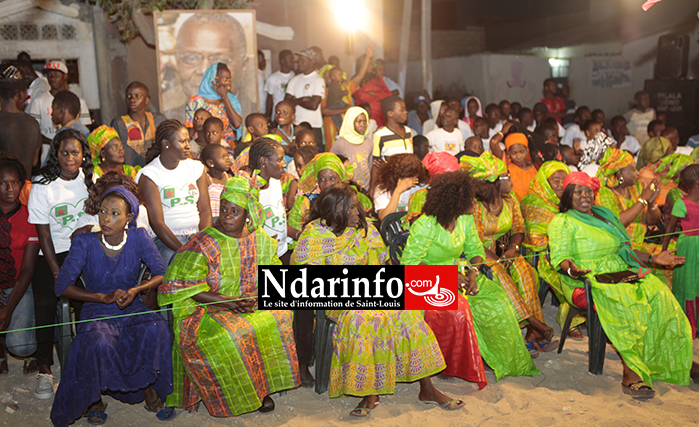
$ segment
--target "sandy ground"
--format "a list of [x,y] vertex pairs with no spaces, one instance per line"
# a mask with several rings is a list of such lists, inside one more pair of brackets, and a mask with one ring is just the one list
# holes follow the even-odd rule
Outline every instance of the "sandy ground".
[[[419,384],[398,384],[395,395],[381,396],[381,403],[366,420],[347,416],[359,399],[353,398],[329,399],[327,393],[318,395],[310,389],[293,390],[281,396],[275,394],[276,409],[272,413],[262,414],[257,412],[227,419],[212,418],[202,405],[197,413],[178,412],[177,418],[167,424],[160,422],[140,405],[126,405],[108,396],[103,399],[109,404],[107,425],[120,426],[166,425],[171,426],[272,426],[321,427],[326,426],[426,426],[431,423],[435,426],[560,426],[564,425],[609,426],[699,426],[699,385],[684,387],[656,382],[656,398],[646,402],[635,401],[621,393],[621,365],[617,356],[608,345],[603,376],[594,376],[587,371],[587,338],[582,341],[567,340],[563,354],[543,353],[534,361],[543,374],[536,377],[506,378],[496,384],[493,373],[487,372],[489,385],[479,392],[476,385],[459,379],[448,381],[433,379],[436,386],[450,396],[462,398],[468,405],[460,411],[449,412],[422,403],[417,399]],[[22,375],[22,361],[10,359],[10,374],[0,378],[0,425],[21,426],[50,426],[49,414],[53,399],[41,401],[33,397],[35,377]],[[547,302],[544,310],[547,323],[555,328],[555,309]],[[11,415],[4,410],[14,400],[20,409]],[[699,341],[695,341],[695,360],[699,360]],[[74,426],[89,426],[82,418]]]

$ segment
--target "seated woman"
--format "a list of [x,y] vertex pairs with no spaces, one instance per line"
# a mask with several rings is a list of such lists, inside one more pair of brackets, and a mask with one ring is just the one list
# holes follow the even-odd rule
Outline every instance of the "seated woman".
[[691,156],[679,153],[675,153],[664,157],[654,163],[650,164],[639,170],[638,180],[643,186],[647,186],[657,178],[659,182],[659,194],[655,201],[658,206],[664,207],[668,199],[668,195],[672,190],[677,188],[680,181],[680,173],[687,165],[694,164],[694,160]]
[[96,129],[89,135],[87,139],[91,152],[93,165],[94,179],[98,178],[109,172],[114,171],[135,178],[141,166],[132,166],[124,164],[125,160],[125,153],[122,142],[116,130],[108,126],[102,125]]
[[[315,156],[304,169],[299,184],[299,193],[293,207],[289,213],[289,226],[299,231],[299,235],[311,209],[311,202],[315,200],[322,191],[335,184],[344,183],[348,183],[351,178],[353,168],[344,165],[337,155],[330,153],[322,153]],[[360,203],[365,211],[372,208],[371,201],[368,197],[358,191],[358,195]],[[297,241],[299,236],[295,236]]]
[[243,119],[241,115],[241,106],[237,97],[231,93],[232,83],[230,70],[226,64],[219,62],[211,65],[206,70],[199,86],[199,92],[187,101],[185,109],[185,126],[189,129],[190,137],[194,137],[193,123],[194,115],[198,109],[204,109],[208,111],[215,117],[223,121],[224,127],[224,139],[234,148],[235,141],[241,139]]
[[[84,233],[76,235],[55,283],[55,294],[84,302],[79,319],[92,321],[79,324],[55,398],[51,412],[51,420],[55,426],[67,426],[88,412],[85,416],[91,424],[103,424],[107,417],[100,393],[106,392],[116,399],[132,404],[145,400],[145,409],[155,413],[159,420],[169,420],[175,416],[174,408],[164,408],[163,401],[173,389],[170,333],[167,323],[160,314],[152,312],[145,306],[138,294],[159,287],[166,268],[155,246],[145,230],[136,227],[135,219],[139,211],[139,203],[135,196],[121,185],[104,192],[99,215],[101,233]],[[144,283],[136,283],[142,261],[149,267],[152,278]],[[73,285],[82,273],[85,279],[85,290]],[[139,314],[125,317],[113,317],[125,314]]]
[[167,405],[195,410],[199,401],[203,401],[211,415],[217,417],[230,417],[257,410],[264,412],[272,411],[275,406],[270,394],[300,385],[297,356],[293,339],[291,311],[255,311],[258,289],[257,265],[280,265],[276,254],[277,242],[263,231],[264,212],[257,199],[258,189],[242,177],[233,177],[227,181],[221,196],[220,213],[217,223],[196,235],[179,250],[167,271],[164,284],[160,287],[158,300],[161,305],[173,304],[175,344],[172,349],[176,390],[167,397]]
[[[599,179],[590,177],[583,172],[572,172],[564,180],[559,213],[552,221],[548,230],[552,268],[563,271],[560,275],[563,292],[570,303],[583,308],[587,307],[583,282],[577,279],[584,275],[590,280],[594,302],[603,330],[620,355],[623,366],[622,390],[633,397],[646,399],[654,396],[653,381],[663,381],[686,386],[689,382],[693,356],[691,329],[684,313],[671,292],[646,266],[651,264],[671,266],[683,263],[685,258],[675,256],[668,252],[652,255],[632,248],[628,241],[629,236],[617,215],[607,208],[593,205],[595,193],[600,187]],[[604,283],[600,275],[608,273],[625,276],[638,275],[637,279],[629,283]]]
[[[326,313],[338,323],[333,336],[334,350],[331,366],[329,392],[331,398],[347,395],[363,397],[355,409],[350,412],[350,416],[365,417],[379,404],[379,394],[394,394],[396,382],[407,382],[420,381],[420,400],[437,404],[447,410],[459,409],[465,405],[464,401],[450,399],[435,388],[429,377],[441,371],[446,367],[433,332],[425,322],[420,311],[375,310],[331,310]],[[309,218],[292,257],[292,264],[303,265],[379,265],[386,261],[387,251],[378,232],[374,227],[367,224],[355,190],[347,184],[339,184],[326,189],[314,203]]]
[[[563,190],[563,181],[570,171],[567,165],[558,161],[550,161],[543,164],[529,187],[529,194],[522,199],[521,210],[526,230],[526,234],[523,243],[527,249],[540,254],[537,269],[539,276],[550,285],[560,302],[557,319],[558,323],[563,326],[570,308],[561,291],[560,279],[551,266],[548,255],[548,226],[551,221],[559,212],[558,207]],[[583,339],[584,335],[579,326],[586,320],[583,315],[574,317],[568,336],[575,339]]]
[[[526,340],[533,355],[537,355],[539,350],[546,351],[552,350],[559,344],[553,340],[554,330],[546,325],[537,292],[538,282],[536,273],[519,252],[526,231],[518,202],[511,193],[512,183],[504,162],[496,158],[489,152],[485,152],[479,157],[462,157],[461,161],[472,177],[480,180],[481,184],[476,193],[477,202],[475,206],[474,217],[479,236],[484,245],[487,265],[493,270],[494,280],[504,287],[518,314],[519,320],[528,322]],[[509,240],[503,244],[501,238],[511,232]],[[497,255],[498,248],[502,250],[502,255]]]
[[413,154],[398,154],[388,158],[385,164],[380,167],[377,174],[374,196],[374,205],[380,221],[388,214],[407,210],[409,204],[410,196],[417,191],[425,187],[430,177],[418,157]]
[[[660,190],[657,178],[643,188],[638,179],[639,173],[636,169],[636,163],[628,152],[612,148],[606,151],[600,162],[600,168],[596,176],[601,179],[601,187],[596,195],[595,204],[607,208],[616,214],[626,229],[631,239],[632,248],[645,251],[654,255],[660,254],[661,250],[661,244],[646,243],[645,239],[648,226],[657,225],[661,219],[661,212],[655,202]],[[672,269],[653,266],[652,271],[665,282],[671,285],[672,281]]]
[[156,129],[156,141],[148,150],[146,157],[147,164],[138,174],[136,179],[147,209],[149,223],[156,236],[154,241],[164,261],[168,263],[175,252],[195,234],[212,224],[212,217],[208,189],[208,181],[203,163],[190,159],[190,140],[186,129],[178,120],[166,120]]
[[410,235],[402,254],[401,263],[409,265],[448,265],[461,264],[460,259],[463,253],[471,265],[459,274],[460,294],[458,298],[459,310],[427,310],[424,318],[435,334],[447,364],[444,374],[479,383],[481,388],[487,384],[481,356],[493,369],[498,380],[506,376],[536,375],[540,373],[533,363],[521,334],[514,310],[502,288],[479,273],[477,267],[483,263],[484,251],[476,230],[471,212],[475,203],[472,179],[463,171],[441,173],[432,179],[422,211],[424,212],[410,227]]

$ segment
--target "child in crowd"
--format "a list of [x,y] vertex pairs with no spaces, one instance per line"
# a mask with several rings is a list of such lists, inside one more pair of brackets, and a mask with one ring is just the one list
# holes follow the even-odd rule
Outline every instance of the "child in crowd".
[[226,148],[220,144],[216,143],[210,143],[201,151],[200,160],[205,165],[207,169],[208,189],[213,221],[215,223],[219,215],[221,193],[227,181],[232,176],[228,173],[232,163],[231,157]]
[[377,159],[384,160],[392,155],[406,153],[413,153],[413,146],[412,135],[409,128],[402,124],[407,121],[407,112],[404,101],[399,97],[393,95],[384,99],[381,103],[381,109],[386,119],[386,125],[377,130],[374,136],[374,144],[373,155],[376,167]]
[[620,115],[612,118],[610,123],[612,136],[616,142],[619,149],[627,151],[634,156],[636,156],[640,150],[641,145],[635,137],[631,135],[627,135],[627,130],[626,119]]
[[650,96],[647,92],[639,91],[635,94],[634,99],[635,107],[624,114],[629,132],[642,144],[652,137],[648,133],[648,126],[650,122],[656,119],[656,111],[652,108],[650,108]]
[[538,125],[542,124],[548,114],[549,110],[546,104],[539,102],[534,105],[532,109],[534,118],[533,125],[535,129]]
[[488,122],[489,128],[489,138],[491,138],[497,133],[502,131],[503,127],[503,123],[501,117],[501,113],[499,107],[495,104],[489,104],[486,108],[486,118]]
[[[557,85],[554,79],[549,78],[544,81],[543,98],[539,101],[547,107],[547,117],[554,118],[561,125],[562,120],[566,115],[567,110],[563,99],[557,96]],[[537,123],[541,123],[541,121],[537,121]]]
[[593,119],[593,117],[588,106],[581,106],[576,110],[575,115],[575,123],[570,125],[566,130],[566,132],[560,142],[561,144],[566,145],[573,147],[573,144],[576,139],[580,141],[584,138],[581,128],[582,124],[589,120]]
[[372,119],[371,116],[372,110],[370,104],[366,103],[361,103],[363,104],[357,105],[367,111],[369,118],[367,130],[366,137],[372,139],[378,127],[376,120]]
[[191,144],[190,155],[191,159],[198,159],[201,152],[207,144],[205,136],[204,127],[206,120],[212,117],[211,113],[205,109],[201,108],[194,113],[193,126],[190,130],[190,137],[195,137]]
[[533,132],[536,128],[535,120],[533,111],[530,109],[525,107],[520,109],[517,114],[517,117],[520,124],[525,127],[528,131]]
[[464,139],[471,137],[473,133],[470,126],[466,121],[462,120],[464,116],[464,111],[462,106],[460,102],[457,98],[452,97],[447,99],[447,103],[448,107],[454,109],[457,113],[457,127],[461,132]]
[[293,158],[293,153],[295,137],[293,121],[295,121],[295,107],[286,101],[280,101],[275,108],[275,121],[277,124],[276,128],[272,129],[270,133],[278,135],[282,138],[282,143],[285,153],[285,162],[288,166]]
[[581,156],[580,154],[576,154],[575,150],[571,147],[562,145],[559,148],[564,163],[570,167],[571,171],[578,171],[577,165],[579,164]]
[[[327,109],[345,111],[349,105],[342,99],[347,96],[347,92],[343,89],[342,84],[344,80],[343,76],[343,72],[340,68],[336,67],[328,72],[329,81],[327,84],[327,92],[328,90],[326,105],[327,103]],[[330,116],[334,124],[336,129],[340,128],[342,124],[342,113],[336,114]]]
[[79,121],[78,117],[80,113],[80,98],[72,92],[66,90],[57,93],[54,97],[52,104],[51,118],[53,123],[56,128],[61,130],[66,129],[74,129],[82,133],[85,138],[89,137],[90,132],[88,128]]
[[512,102],[511,105],[511,117],[512,119],[516,119],[518,117],[519,113],[522,108],[522,105],[518,102]]
[[597,121],[601,126],[603,132],[609,136],[611,135],[611,131],[606,127],[606,117],[604,111],[600,109],[596,109],[591,112],[591,116],[593,120]]
[[507,158],[505,159],[511,178],[515,194],[519,202],[529,193],[529,185],[535,178],[537,171],[529,157],[529,153],[528,149],[529,145],[527,137],[521,133],[511,133],[505,139],[506,152]]
[[206,145],[213,144],[218,144],[222,145],[226,143],[223,141],[224,131],[224,126],[223,121],[216,117],[209,117],[205,122],[203,128],[205,139]]
[[505,120],[512,120],[513,117],[511,115],[512,110],[510,102],[506,100],[502,100],[498,105],[500,109],[502,117]]
[[248,133],[248,137],[244,138],[246,142],[255,140],[269,133],[269,121],[265,115],[258,113],[254,113],[247,116],[245,120],[245,125],[247,129]]
[[685,312],[692,328],[692,337],[696,337],[699,301],[699,165],[694,164],[685,167],[680,174],[680,178],[684,187],[688,191],[688,195],[674,203],[663,241],[662,251],[667,250],[669,243],[678,223],[681,227],[677,242],[677,256],[686,257],[685,263],[674,268],[672,286],[672,291],[680,305]]
[[659,120],[652,120],[648,125],[646,130],[649,138],[661,137],[666,128],[666,124]]
[[463,120],[467,122],[471,128],[473,128],[475,119],[482,116],[481,103],[479,99],[474,96],[463,98],[462,103],[463,108],[464,107],[465,111]]
[[476,158],[481,155],[484,151],[484,147],[483,142],[481,138],[477,136],[473,136],[468,138],[467,138],[464,144],[464,150],[456,156],[458,160],[465,155],[469,155],[473,156],[474,153]]
[[414,154],[416,154],[421,162],[425,157],[429,152],[429,141],[427,137],[423,135],[417,135],[413,137],[413,148]]
[[455,155],[464,149],[464,138],[461,132],[457,127],[458,117],[458,111],[448,107],[442,116],[442,126],[433,130],[426,135],[429,141],[430,147],[430,152],[447,152],[450,154]]
[[[473,131],[474,135],[480,137],[482,140],[489,141],[490,137],[489,132],[489,126],[488,122],[485,118],[481,117],[477,117],[473,123]],[[486,149],[490,150],[489,149],[486,143]]]
[[368,123],[368,115],[365,110],[359,107],[351,107],[346,113],[339,132],[339,136],[331,148],[330,152],[348,158],[349,162],[352,166],[354,171],[353,179],[363,189],[368,190],[370,185],[371,171],[373,160],[372,152],[373,148],[373,141],[365,136]]
[[315,144],[305,146],[298,148],[294,156],[293,164],[295,165],[295,169],[298,175],[301,175],[304,169],[309,162],[318,154],[318,150]]

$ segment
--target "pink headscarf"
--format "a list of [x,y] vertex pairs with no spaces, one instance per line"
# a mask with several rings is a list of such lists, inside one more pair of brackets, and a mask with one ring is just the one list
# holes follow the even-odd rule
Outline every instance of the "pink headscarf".
[[587,173],[583,172],[571,172],[565,177],[563,184],[564,190],[569,184],[582,185],[591,188],[595,195],[596,196],[599,189],[600,189],[601,183],[600,179],[596,177],[590,177]]
[[460,164],[456,157],[449,153],[445,152],[431,152],[426,155],[422,161],[422,163],[429,173],[431,178],[443,173],[448,172],[456,171],[460,169]]

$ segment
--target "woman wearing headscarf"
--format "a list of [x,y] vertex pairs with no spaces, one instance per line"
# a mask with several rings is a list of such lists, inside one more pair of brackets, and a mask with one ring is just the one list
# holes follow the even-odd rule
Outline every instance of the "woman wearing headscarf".
[[683,311],[667,286],[649,272],[648,265],[661,265],[670,266],[683,263],[684,259],[666,251],[654,256],[631,248],[626,230],[615,213],[605,207],[593,205],[595,194],[600,187],[600,179],[589,177],[585,172],[571,172],[563,182],[564,191],[560,199],[560,213],[552,220],[548,230],[552,268],[565,272],[560,274],[563,293],[568,301],[581,308],[587,307],[583,282],[577,279],[583,276],[590,280],[595,307],[604,332],[620,355],[623,367],[622,390],[634,398],[646,399],[654,397],[653,381],[662,381],[683,385],[689,385],[693,351],[690,325]]
[[[445,363],[434,335],[419,311],[387,310],[331,310],[326,314],[337,321],[333,339],[333,352],[330,375],[329,394],[331,398],[347,395],[362,397],[356,408],[350,412],[350,416],[365,417],[379,404],[379,394],[394,394],[397,382],[420,382],[419,399],[429,403],[436,403],[446,410],[456,410],[466,405],[463,401],[447,397],[435,388],[429,377],[445,369]],[[315,203],[291,260],[292,265],[380,265],[387,260],[387,250],[376,228],[366,222],[355,191],[348,184],[333,185],[323,192]]]
[[368,190],[370,186],[371,170],[373,162],[373,140],[367,137],[366,134],[368,123],[368,114],[362,107],[351,107],[346,111],[339,133],[339,137],[332,146],[330,152],[347,158],[354,171],[353,179],[363,190]]
[[185,112],[185,126],[190,130],[190,136],[193,136],[193,122],[196,111],[202,108],[208,111],[214,116],[222,120],[224,125],[224,139],[229,140],[240,140],[242,133],[242,125],[241,106],[237,97],[231,93],[231,73],[226,64],[222,63],[215,63],[208,67],[205,72],[199,87],[199,92],[187,101]]
[[[686,156],[678,154],[665,174],[665,181],[669,178],[672,179],[672,183],[676,185],[676,187],[671,189],[667,194],[665,203],[662,209],[666,219],[669,220],[674,204],[679,200],[688,196],[689,191],[680,180],[680,174],[685,167],[697,163],[697,159],[693,156]],[[662,179],[661,177],[661,195],[663,190]],[[674,154],[667,157],[671,158],[675,156]],[[638,180],[641,180],[640,175]],[[639,172],[642,174],[643,170]]]
[[[657,224],[661,219],[661,212],[655,202],[659,192],[659,183],[657,179],[643,188],[638,180],[638,172],[633,158],[628,152],[613,148],[609,148],[600,162],[600,168],[596,176],[601,179],[601,189],[596,193],[595,204],[607,208],[619,216],[621,222],[626,228],[633,249],[645,250],[655,256],[661,252],[661,245],[645,242],[646,235],[648,226]],[[672,270],[653,267],[653,274],[660,274],[660,278],[670,284],[672,279]]]
[[[570,172],[568,165],[558,161],[550,161],[543,164],[529,187],[529,194],[522,199],[521,206],[526,232],[523,244],[527,249],[540,254],[537,269],[539,276],[551,286],[560,302],[557,319],[558,323],[562,326],[567,316],[570,306],[563,296],[559,277],[555,270],[551,267],[548,255],[548,228],[551,221],[559,212],[560,197],[563,192],[563,181]],[[583,338],[582,331],[577,326],[585,321],[584,316],[576,316],[570,326],[574,328],[569,332],[569,336],[576,339]]]
[[[341,160],[335,154],[329,153],[320,153],[314,157],[304,169],[299,182],[298,195],[292,208],[288,216],[288,224],[300,232],[308,217],[312,203],[319,195],[323,191],[333,185],[341,183],[348,183],[352,177],[352,167],[345,167]],[[359,202],[365,212],[370,212],[372,207],[371,200],[361,192],[357,191]]]
[[639,174],[638,181],[643,185],[647,186],[656,178],[658,178],[659,184],[659,193],[655,203],[659,206],[665,206],[669,194],[672,190],[677,188],[680,180],[680,172],[687,166],[694,163],[694,159],[690,156],[679,153],[675,153],[666,156],[655,162],[647,165],[639,170]]
[[425,320],[434,332],[447,365],[443,375],[457,376],[468,381],[477,382],[482,389],[487,383],[481,358],[493,369],[498,380],[506,376],[539,375],[527,350],[518,325],[517,316],[503,288],[480,274],[477,268],[485,258],[483,247],[476,230],[471,212],[475,203],[472,179],[464,171],[443,172],[433,177],[427,192],[426,202],[421,208],[424,213],[409,227],[410,235],[401,257],[401,263],[408,265],[463,265],[459,278],[458,310],[425,310]]
[[[425,168],[429,173],[430,178],[430,182],[437,176],[443,173],[456,171],[461,169],[461,165],[455,156],[446,152],[430,152],[423,158],[422,163]],[[408,208],[408,213],[405,220],[411,220],[416,218],[415,214],[421,213],[427,197],[428,187],[419,190],[410,196]]]
[[132,166],[124,164],[124,150],[123,145],[116,130],[108,126],[102,125],[96,129],[88,136],[87,141],[91,151],[93,165],[94,179],[98,178],[109,172],[114,171],[135,178],[141,166]]
[[173,305],[175,344],[172,349],[175,391],[168,396],[168,405],[194,410],[201,399],[210,413],[214,417],[229,417],[257,410],[268,412],[275,408],[270,395],[276,392],[297,387],[300,383],[297,355],[293,337],[291,311],[256,311],[258,288],[257,265],[277,265],[282,264],[277,256],[277,241],[263,231],[264,211],[258,200],[259,182],[237,176],[228,180],[221,195],[220,215],[215,225],[200,232],[179,250],[167,272],[158,296],[159,305]]
[[665,156],[673,153],[673,145],[669,140],[663,137],[653,137],[644,143],[640,150],[638,155],[637,168],[639,170],[649,164],[655,163]]
[[[478,158],[462,156],[461,162],[472,177],[482,182],[476,193],[477,201],[473,215],[480,239],[483,243],[486,257],[485,263],[493,270],[494,280],[503,286],[516,310],[519,321],[528,321],[528,328],[526,338],[530,351],[534,354],[540,350],[549,351],[557,347],[557,341],[553,340],[554,330],[546,325],[538,295],[538,279],[536,273],[519,253],[526,231],[518,202],[511,193],[512,189],[511,179],[504,163],[489,152],[485,152]],[[505,243],[503,239],[507,234],[509,238]]]
[[[101,424],[106,420],[105,405],[101,399],[101,393],[105,391],[113,397],[126,403],[134,404],[145,400],[146,410],[156,413],[157,419],[168,420],[175,416],[174,408],[164,408],[163,401],[173,388],[170,332],[165,318],[147,308],[138,295],[143,292],[158,288],[165,272],[165,264],[145,229],[135,227],[140,205],[138,199],[123,186],[116,186],[104,192],[99,213],[100,233],[80,233],[74,237],[68,254],[55,281],[55,294],[84,302],[80,312],[81,323],[77,324],[77,334],[73,342],[52,407],[51,420],[55,426],[68,426],[83,415],[92,423]],[[152,275],[147,282],[137,283],[141,263],[145,263]],[[81,273],[85,281],[85,290],[74,286]]]
[[481,102],[477,97],[473,96],[469,96],[462,99],[461,103],[464,111],[464,116],[462,120],[467,122],[471,128],[473,128],[474,120],[478,117],[483,117]]

